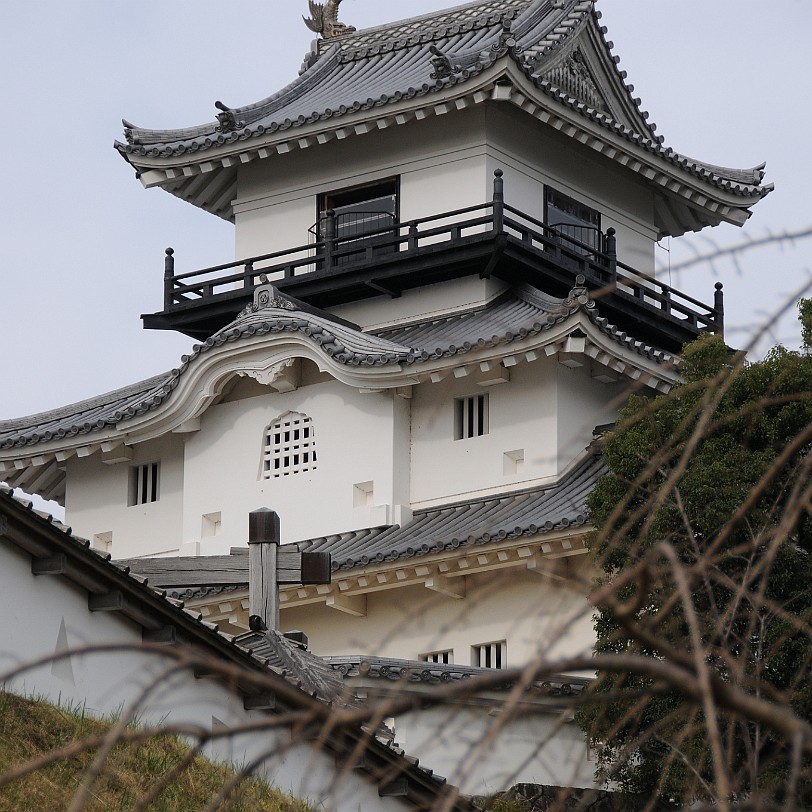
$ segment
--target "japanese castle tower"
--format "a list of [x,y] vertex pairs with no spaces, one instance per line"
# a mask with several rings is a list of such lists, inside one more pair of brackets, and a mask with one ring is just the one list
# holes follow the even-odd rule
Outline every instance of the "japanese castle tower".
[[[197,341],[175,370],[49,413],[0,422],[0,480],[65,505],[67,524],[117,559],[224,556],[246,544],[249,512],[265,505],[280,514],[283,542],[332,556],[332,583],[283,586],[280,626],[305,630],[314,653],[338,657],[349,653],[470,667],[520,664],[537,652],[590,648],[592,629],[584,598],[571,584],[587,577],[584,500],[603,470],[593,442],[596,430],[612,422],[628,391],[665,392],[679,378],[679,348],[702,332],[723,330],[721,285],[703,304],[654,279],[655,241],[727,222],[742,225],[769,188],[762,169],[727,169],[685,157],[663,143],[620,71],[592,0],[481,0],[452,9],[371,29],[326,28],[306,58],[299,79],[260,102],[233,110],[218,102],[212,122],[180,130],[148,130],[129,124],[117,149],[146,187],[157,187],[234,224],[237,262],[198,271],[176,268],[171,250],[166,252],[162,307],[143,317],[145,328],[178,330]],[[247,581],[224,585],[204,575],[174,585],[211,620],[235,631],[247,629]]]

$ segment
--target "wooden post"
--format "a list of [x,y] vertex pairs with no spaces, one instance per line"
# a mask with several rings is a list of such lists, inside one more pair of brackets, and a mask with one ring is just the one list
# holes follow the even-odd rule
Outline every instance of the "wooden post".
[[723,284],[720,282],[715,283],[714,306],[716,326],[716,334],[723,338],[724,338],[724,299]]
[[171,247],[165,248],[164,292],[164,310],[169,310],[173,303],[174,262],[174,251]]
[[503,172],[500,168],[494,171],[493,198],[492,204],[493,208],[493,229],[495,233],[502,233],[504,229],[504,191]]
[[326,212],[325,227],[325,268],[328,270],[332,268],[333,262],[332,256],[335,247],[336,233],[336,217],[334,209],[330,209]]
[[616,230],[610,227],[606,232],[605,243],[605,252],[608,258],[609,266],[609,270],[613,278],[615,278],[617,274],[617,255]]
[[259,618],[267,629],[278,630],[280,625],[279,610],[279,595],[277,581],[277,560],[280,541],[280,520],[276,512],[266,508],[249,513],[249,625],[253,627],[257,625],[253,618]]

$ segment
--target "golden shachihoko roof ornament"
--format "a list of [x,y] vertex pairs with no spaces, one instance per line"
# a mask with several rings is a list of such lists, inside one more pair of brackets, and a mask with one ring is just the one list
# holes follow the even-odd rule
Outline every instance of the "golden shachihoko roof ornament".
[[308,0],[311,18],[302,17],[309,29],[319,34],[325,39],[329,39],[347,33],[355,32],[356,28],[345,24],[338,21],[338,11],[341,0],[330,0],[325,4]]

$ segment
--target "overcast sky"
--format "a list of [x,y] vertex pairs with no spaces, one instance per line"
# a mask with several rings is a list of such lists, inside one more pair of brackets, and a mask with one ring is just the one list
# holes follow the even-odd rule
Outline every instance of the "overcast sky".
[[[145,191],[111,145],[122,134],[121,117],[145,127],[180,127],[212,121],[216,98],[233,107],[262,99],[295,78],[312,36],[301,21],[307,0],[141,0],[137,5],[113,0],[28,0],[3,4],[0,105],[0,205],[2,282],[0,308],[4,350],[0,364],[0,418],[15,417],[82,399],[172,368],[193,341],[178,334],[142,330],[139,315],[161,309],[164,247],[174,246],[179,272],[233,259],[233,227],[157,189]],[[749,167],[764,161],[776,191],[760,204],[744,230],[726,227],[672,242],[672,264],[698,251],[811,225],[812,166],[809,158],[812,3],[806,0],[603,0],[598,2],[621,64],[669,145],[685,154],[723,165]],[[738,266],[728,261],[674,276],[671,283],[710,303],[715,280],[725,282],[728,325],[753,326],[809,278],[811,240],[791,246],[753,251],[741,257]],[[362,28],[443,8],[444,0],[345,0],[341,19]],[[794,324],[786,319],[773,332],[790,343],[796,342]],[[745,332],[730,332],[730,343],[745,344]],[[658,260],[667,266],[669,255],[662,249]]]

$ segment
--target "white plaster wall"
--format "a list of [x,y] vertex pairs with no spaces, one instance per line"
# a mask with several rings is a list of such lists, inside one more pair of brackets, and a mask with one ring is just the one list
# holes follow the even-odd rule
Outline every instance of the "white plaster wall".
[[485,304],[494,298],[508,286],[499,279],[480,279],[476,275],[403,291],[399,298],[382,296],[349,303],[331,308],[331,312],[356,324],[365,329],[376,328],[443,317],[456,311],[471,309]]
[[524,114],[508,103],[489,106],[487,124],[489,151],[487,175],[491,176],[495,168],[504,169],[505,202],[542,220],[544,208],[543,184],[548,184],[601,212],[601,228],[604,232],[610,227],[617,229],[618,259],[645,273],[653,274],[656,231],[654,224],[654,193],[637,175],[599,156],[595,152]]
[[[157,685],[136,708],[142,723],[192,724],[207,730],[224,725],[234,726],[263,718],[261,713],[244,711],[241,699],[212,680],[196,680],[190,672],[182,672],[170,678],[160,679],[169,662],[153,655],[135,651],[122,651],[103,654],[77,654],[5,680],[6,689],[74,707],[80,706],[93,715],[108,715],[128,710],[145,688],[158,679]],[[0,670],[4,675],[25,663],[63,650],[107,643],[139,645],[142,630],[117,613],[88,612],[87,593],[59,576],[32,576],[30,557],[0,540],[0,591],[4,595],[5,621],[0,632]],[[304,745],[291,746],[287,736],[266,728],[258,733],[220,742],[209,747],[206,754],[213,759],[245,764],[270,751],[275,751],[263,772],[282,790],[313,802],[320,809],[350,812],[371,809],[395,809],[403,806],[394,799],[379,798],[376,789],[355,774],[344,775],[337,781],[333,759],[314,748]]]
[[276,156],[241,167],[238,179],[238,196],[234,204],[237,257],[255,256],[308,243],[308,230],[316,221],[316,198],[318,194],[400,175],[400,218],[406,220],[485,202],[482,191],[485,168],[483,110],[468,110],[451,116],[434,118],[339,141],[323,146]]
[[489,713],[489,707],[454,705],[398,716],[395,721],[395,737],[399,745],[444,776],[466,794],[489,795],[520,783],[586,788],[594,786],[595,762],[589,760],[589,751],[583,734],[566,712],[544,711],[537,706],[514,708],[514,718]]
[[[412,407],[412,503],[416,504],[442,499],[462,498],[480,490],[526,485],[557,473],[557,361],[545,357],[531,363],[522,363],[510,369],[510,382],[483,388],[469,378],[449,377],[437,384],[426,384],[416,387]],[[487,392],[489,403],[489,433],[479,437],[454,440],[454,419],[455,399]],[[518,474],[505,474],[505,454],[519,450],[524,452],[524,469]]]
[[628,397],[631,381],[623,378],[615,384],[601,383],[593,378],[589,359],[582,356],[583,367],[570,368],[561,364],[557,364],[558,390],[558,469],[561,473],[576,456],[582,452],[591,439],[596,426],[614,422],[618,410],[625,402]]
[[[202,416],[200,431],[188,438],[184,452],[185,490],[183,508],[183,544],[199,544],[200,555],[226,554],[231,547],[247,543],[248,513],[264,506],[279,512],[284,542],[392,522],[393,506],[407,497],[402,475],[395,483],[395,425],[408,425],[408,408],[402,403],[395,404],[393,392],[363,394],[336,381],[327,381],[282,394],[269,390],[266,395],[214,405]],[[260,469],[265,429],[271,421],[290,411],[300,412],[312,418],[317,457],[317,469],[284,477],[263,480]],[[362,509],[354,507],[353,485],[374,482],[372,505]],[[202,537],[203,515],[221,513],[221,526],[218,536]]]
[[[162,438],[133,446],[132,461],[108,465],[103,462],[101,452],[82,458],[74,456],[67,463],[66,496],[66,521],[77,534],[92,541],[96,534],[112,533],[112,555],[121,558],[176,552],[180,544],[184,485],[183,440],[181,436],[169,434]],[[130,470],[134,466],[160,460],[160,484],[158,501],[149,504],[128,506]]]
[[[418,585],[374,592],[367,595],[366,617],[356,617],[321,604],[281,609],[282,630],[301,629],[308,635],[311,650],[322,656],[360,654],[413,660],[429,652],[453,649],[455,664],[471,665],[471,646],[506,640],[508,666],[520,666],[539,656],[553,658],[590,653],[594,642],[590,608],[584,595],[544,575],[517,568],[511,568],[464,577],[468,593],[461,599],[451,598]],[[588,578],[591,574],[583,555],[568,559],[571,572]]]
[[397,176],[401,179],[400,216],[403,221],[490,201],[494,168],[504,169],[506,202],[541,220],[543,216],[543,184],[549,184],[602,212],[602,230],[613,227],[617,230],[619,258],[644,273],[653,273],[656,232],[654,224],[654,191],[638,177],[506,103],[494,103],[330,143],[324,146],[273,157],[241,167],[235,209],[237,258],[258,255],[309,243],[308,229],[316,222],[316,197],[319,193]]

